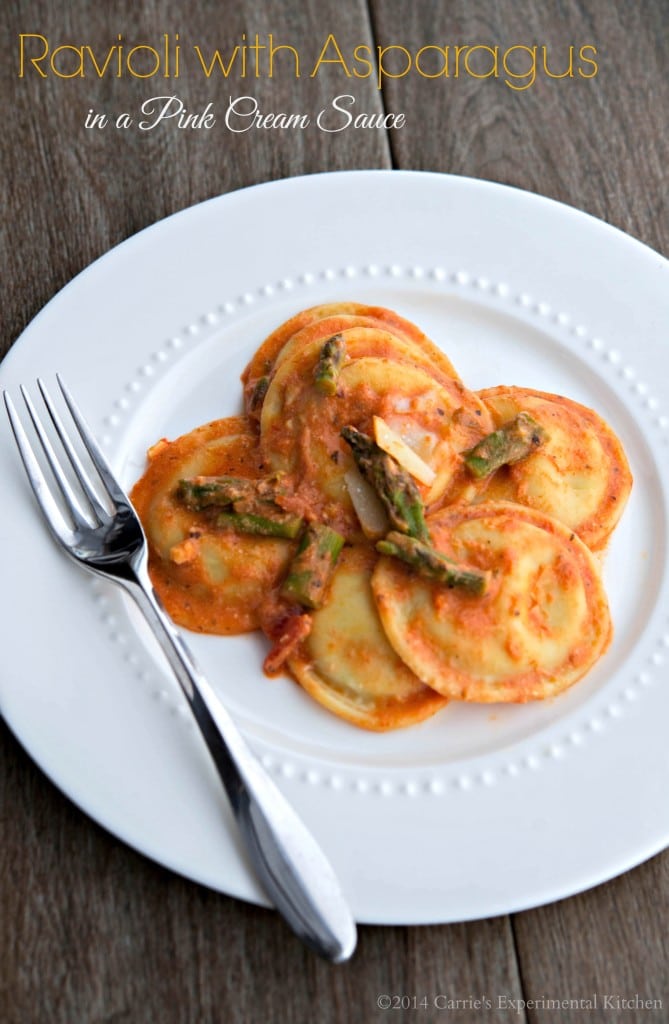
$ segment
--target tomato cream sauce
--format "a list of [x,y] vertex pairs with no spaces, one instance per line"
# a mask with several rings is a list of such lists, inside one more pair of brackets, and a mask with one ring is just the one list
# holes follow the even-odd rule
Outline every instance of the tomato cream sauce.
[[205,425],[171,442],[165,441],[156,446],[145,473],[133,489],[131,497],[146,530],[150,551],[149,569],[155,589],[169,613],[177,623],[197,632],[224,634],[242,633],[259,628],[258,607],[267,590],[273,586],[285,570],[295,548],[295,542],[276,538],[251,536],[215,528],[210,512],[189,510],[176,498],[179,481],[185,477],[227,475],[251,479],[261,477],[263,469],[255,431],[245,417],[231,417]]

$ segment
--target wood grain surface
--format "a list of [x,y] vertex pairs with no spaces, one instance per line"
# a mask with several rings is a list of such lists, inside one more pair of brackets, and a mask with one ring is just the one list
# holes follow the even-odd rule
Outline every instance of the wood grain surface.
[[[607,220],[669,256],[669,211],[665,173],[669,162],[669,6],[665,0],[546,0],[308,0],[304,2],[195,0],[189,6],[168,0],[103,4],[79,0],[60,6],[41,0],[5,0],[0,12],[4,98],[0,169],[4,195],[0,252],[3,280],[2,355],[48,299],[91,261],[143,227],[203,199],[257,182],[321,170],[391,167],[441,171],[504,182],[558,199]],[[593,890],[546,907],[485,921],[418,928],[362,927],[358,952],[350,964],[332,968],[302,949],[275,914],[219,895],[179,878],[135,853],[91,822],[51,785],[4,727],[0,736],[0,1020],[5,1024],[173,1024],[272,1021],[373,1022],[404,1017],[421,1021],[669,1021],[668,852]],[[17,39],[20,32],[40,32],[56,44],[77,40],[104,49],[120,32],[138,41],[174,32],[221,45],[258,32],[310,52],[331,31],[348,53],[358,44],[419,48],[427,44],[545,45],[556,70],[572,43],[596,45],[600,70],[593,80],[539,78],[531,88],[517,92],[500,80],[388,78],[380,91],[372,79],[344,81],[336,66],[321,75],[254,80],[250,89],[263,110],[319,110],[336,92],[350,92],[365,111],[405,111],[407,124],[401,130],[304,133],[95,132],[81,127],[87,111],[134,109],[146,95],[146,84],[134,79],[72,80],[17,78]],[[181,78],[178,91],[189,110],[227,101],[232,85],[193,75]],[[597,1009],[542,1009],[542,999],[586,999],[598,995]],[[376,999],[385,994],[416,999],[406,1010],[381,1010]],[[660,1000],[661,1009],[617,1008],[616,999]],[[461,1000],[460,1008],[447,1010],[445,999]]]

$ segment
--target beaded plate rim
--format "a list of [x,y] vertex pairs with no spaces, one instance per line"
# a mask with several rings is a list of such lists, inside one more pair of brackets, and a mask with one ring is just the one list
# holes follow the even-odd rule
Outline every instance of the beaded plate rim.
[[[536,325],[559,333],[563,342],[569,340],[581,354],[592,356],[627,389],[640,413],[663,446],[669,446],[669,417],[651,388],[619,351],[569,313],[504,282],[496,282],[468,270],[370,262],[359,266],[327,267],[261,285],[230,298],[222,299],[164,339],[163,343],[149,351],[123,389],[103,415],[101,443],[113,458],[115,443],[138,403],[181,354],[228,326],[259,304],[292,297],[311,306],[306,294],[315,286],[349,285],[421,285],[455,294],[484,299],[505,313],[528,318]],[[494,769],[475,765],[484,755],[468,759],[474,767],[465,771],[457,770],[457,761],[432,772],[420,768],[409,774],[406,768],[385,769],[367,764],[362,775],[357,765],[322,768],[322,760],[297,752],[289,757],[278,755],[271,745],[254,738],[254,745],[265,768],[279,778],[364,796],[440,796],[447,792],[467,792],[477,787],[488,787],[516,778],[524,772],[536,772],[582,749],[584,745],[624,718],[625,709],[635,704],[655,683],[669,652],[669,615],[663,631],[655,638],[644,664],[593,716],[580,715],[580,720],[558,739],[540,745],[528,738],[512,745],[524,748],[520,754],[502,759],[502,765]],[[152,694],[168,713],[178,716],[185,728],[194,728],[190,713],[175,691],[155,687],[154,676],[145,655],[137,653],[125,632],[118,629],[120,602],[117,592],[93,580],[96,600],[111,642],[126,646],[125,659],[145,685],[153,685]]]

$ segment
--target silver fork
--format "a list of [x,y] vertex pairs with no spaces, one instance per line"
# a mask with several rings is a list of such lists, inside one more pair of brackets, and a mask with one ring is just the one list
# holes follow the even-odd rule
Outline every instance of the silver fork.
[[150,625],[179,682],[222,781],[257,876],[270,899],[299,938],[327,959],[340,963],[352,956],[356,943],[356,927],[331,867],[315,840],[247,746],[214,690],[203,676],[184,641],[164,611],[152,587],[147,570],[147,545],[141,523],[62,380],[57,376],[59,387],[78,433],[90,457],[91,467],[85,467],[42,380],[37,384],[66,458],[57,455],[26,388],[20,390],[57,489],[48,483],[7,390],[4,397],[11,425],[28,478],[54,539],[77,564],[98,575],[116,581],[135,600]]

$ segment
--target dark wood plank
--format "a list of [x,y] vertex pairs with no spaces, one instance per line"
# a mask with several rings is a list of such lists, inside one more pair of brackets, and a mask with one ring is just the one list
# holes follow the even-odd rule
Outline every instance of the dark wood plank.
[[[371,0],[377,45],[404,44],[415,51],[428,44],[451,45],[451,77],[455,70],[452,47],[477,44],[500,47],[501,52],[518,44],[546,46],[549,69],[556,73],[567,69],[569,46],[595,45],[599,72],[589,80],[577,77],[579,65],[587,74],[593,70],[575,59],[573,79],[551,80],[540,70],[532,87],[517,92],[505,83],[502,64],[500,78],[474,79],[460,69],[460,76],[430,80],[415,73],[384,83],[385,107],[407,111],[407,126],[391,134],[395,165],[403,168],[424,169],[490,179],[539,193],[576,206],[627,231],[663,253],[669,253],[669,212],[665,178],[669,152],[666,112],[669,107],[668,49],[669,45],[669,14],[665,0],[650,0],[641,7],[619,0],[604,4],[578,0],[563,0],[549,7],[524,0],[472,3],[462,0],[436,4],[421,0]],[[493,66],[481,56],[471,66],[481,74]],[[424,70],[433,74],[439,65],[425,57]],[[509,66],[520,72],[524,67],[520,53]],[[388,56],[388,66],[399,72],[404,65]]]
[[[624,876],[579,896],[515,916],[514,927],[519,951],[525,997],[539,1000],[545,997],[561,1000],[575,1000],[575,1004],[562,1006],[555,1018],[566,1024],[575,1024],[581,1020],[643,1022],[666,1019],[669,1006],[669,944],[666,925],[669,918],[669,853],[652,859]],[[546,1012],[540,1004],[528,1010],[528,1020],[533,1024],[547,1020]],[[587,1011],[589,1001],[594,1007]]]

